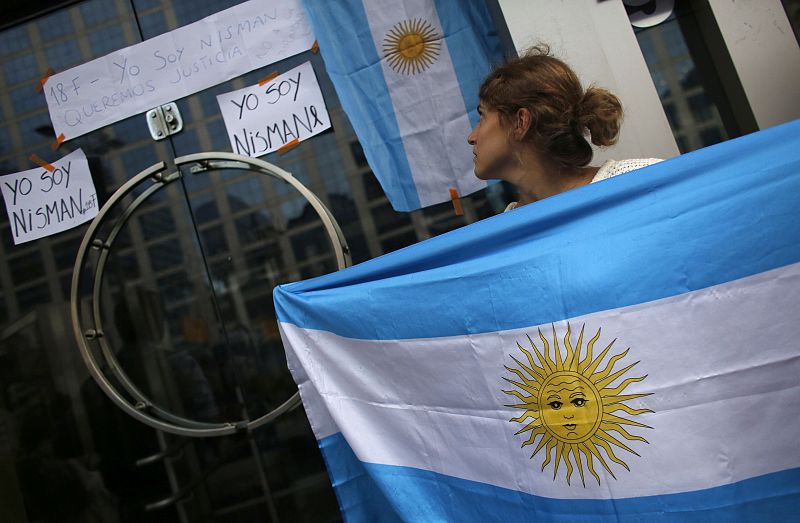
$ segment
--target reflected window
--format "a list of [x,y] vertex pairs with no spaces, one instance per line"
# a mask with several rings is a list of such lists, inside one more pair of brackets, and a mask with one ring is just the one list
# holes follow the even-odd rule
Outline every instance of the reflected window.
[[787,15],[787,17],[797,40],[800,44],[800,0],[782,0],[783,5]]
[[0,35],[0,55],[7,54],[23,50],[30,47],[30,40],[28,36],[27,26],[22,26],[5,30]]
[[172,136],[172,139],[176,149],[181,154],[187,154],[199,152],[202,150],[198,140],[197,131],[194,129],[188,129],[184,128],[183,131]]
[[[301,159],[287,164],[282,164],[279,166],[291,174],[305,186],[309,187],[310,177]],[[294,188],[287,183],[276,181],[273,186],[277,194],[282,195],[290,194],[295,192]]]
[[205,124],[211,143],[212,150],[233,152],[224,122],[221,117],[209,121]]
[[701,138],[704,143],[717,143],[723,141],[723,137],[719,129],[715,127],[710,128],[706,129],[701,132]]
[[373,208],[372,213],[376,228],[379,234],[388,232],[411,224],[411,219],[408,213],[399,213],[393,210],[389,202],[385,202],[380,205]]
[[109,26],[90,32],[88,36],[93,56],[97,57],[102,56],[111,52],[125,47],[124,33],[117,26]]
[[134,4],[137,11],[142,11],[154,7],[161,6],[163,0],[134,0]]
[[253,207],[263,205],[264,199],[259,177],[254,176],[249,176],[239,182],[226,186],[225,190],[231,211],[235,213]]
[[134,280],[140,276],[139,265],[135,253],[131,251],[127,251],[125,254],[116,254],[112,256],[114,266],[129,280]]
[[332,259],[329,258],[324,260],[314,262],[305,266],[301,269],[300,274],[302,279],[307,279],[311,278],[332,272],[336,270],[336,266]]
[[680,127],[681,123],[680,124],[679,116],[676,110],[675,111],[675,107],[672,103],[668,103],[663,106],[669,123],[671,128]]
[[272,280],[277,279],[278,275],[274,271],[283,268],[283,262],[278,245],[274,243],[268,243],[255,248],[246,252],[245,257],[245,262],[252,274],[258,277],[265,277]]
[[3,71],[6,85],[9,86],[17,84],[24,81],[36,78],[40,73],[37,69],[35,57],[30,53],[25,55],[3,61]]
[[82,18],[86,26],[98,25],[104,22],[117,18],[117,12],[115,4],[111,4],[105,0],[89,0],[83,2],[79,7]]
[[273,238],[279,234],[275,228],[271,219],[267,213],[262,211],[257,211],[243,216],[236,219],[235,224],[239,241],[243,245],[248,245],[257,241]]
[[[0,127],[0,155],[5,155],[11,153],[11,142],[7,127]],[[4,170],[3,173],[8,172]]]
[[8,265],[12,280],[17,285],[32,280],[44,277],[45,273],[41,255],[38,249],[19,256],[17,256],[8,260]]
[[381,246],[384,253],[391,252],[416,243],[417,239],[415,232],[411,230],[385,239],[381,241]]
[[350,150],[357,167],[367,167],[368,163],[363,148],[358,141],[354,141],[350,143]]
[[43,18],[38,20],[36,24],[42,40],[47,41],[56,39],[74,32],[71,18],[69,10],[60,10]]
[[53,244],[52,249],[54,259],[56,267],[59,270],[71,269],[74,264],[82,238],[81,236],[75,236],[73,237],[61,242]]
[[57,71],[62,71],[79,64],[83,61],[77,40],[69,40],[67,41],[58,43],[50,46],[45,49],[45,54],[48,66]]
[[683,153],[720,142],[728,137],[717,107],[707,92],[707,87],[702,80],[696,61],[692,54],[682,31],[681,17],[693,17],[694,13],[690,9],[672,15],[667,21],[652,27],[635,29],[635,33],[679,149]]
[[21,115],[36,110],[46,108],[46,102],[44,96],[31,96],[31,89],[29,85],[24,85],[11,91],[10,96],[13,108],[17,115]]
[[[59,277],[59,285],[61,289],[62,295],[64,300],[69,300],[71,295],[72,275],[73,273],[69,272]],[[80,288],[79,287],[78,296],[85,298],[89,296],[90,292],[90,287],[84,281]]]
[[179,271],[170,274],[157,280],[157,287],[165,304],[168,305],[174,305],[191,297],[193,293],[193,288],[185,271]]
[[331,251],[330,241],[323,227],[319,226],[307,231],[293,235],[290,240],[295,258],[299,261],[322,255],[327,254]]
[[675,58],[679,58],[689,54],[688,48],[677,24],[668,21],[662,24],[663,28],[663,40],[665,44],[665,48],[669,56]]
[[183,263],[183,257],[181,247],[177,239],[168,240],[152,245],[148,249],[148,253],[151,266],[153,270],[158,272],[179,266]]
[[20,310],[29,310],[37,305],[49,302],[51,298],[47,282],[17,289],[16,294],[17,303]]
[[216,225],[200,231],[200,236],[205,254],[211,257],[228,252],[229,250],[226,236],[222,225]]
[[141,29],[143,38],[148,39],[169,31],[163,12],[159,10],[148,14],[140,15],[139,18],[139,26]]
[[308,204],[307,200],[301,197],[298,197],[281,204],[281,210],[284,221],[289,228],[303,222],[302,218],[305,208]]
[[[148,143],[125,152],[121,155],[123,166],[127,177],[131,178],[146,168],[151,166],[159,161],[155,148],[153,144]],[[138,118],[134,117],[125,121],[134,124],[146,125],[140,119],[137,123]]]
[[712,104],[705,94],[701,92],[688,98],[689,106],[697,121],[702,122],[713,119],[714,115],[712,108]]
[[41,112],[20,120],[18,126],[21,134],[22,142],[28,148],[35,144],[47,141],[49,146],[53,139],[49,114],[45,112]]
[[367,198],[371,200],[380,198],[384,196],[383,190],[378,180],[372,171],[369,171],[362,174],[362,181]]
[[2,225],[0,225],[0,241],[2,241],[5,252],[11,251],[14,247],[13,239],[11,230],[8,222],[2,222]]
[[142,213],[139,217],[139,222],[144,236],[146,240],[152,240],[176,233],[176,228],[175,222],[170,207],[161,207]]
[[207,223],[219,218],[219,209],[212,193],[207,192],[192,196],[192,202],[195,219],[199,223]]

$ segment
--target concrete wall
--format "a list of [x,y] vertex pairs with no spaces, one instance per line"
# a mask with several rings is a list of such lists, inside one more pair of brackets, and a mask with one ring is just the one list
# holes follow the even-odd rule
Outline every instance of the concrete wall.
[[800,118],[800,48],[780,0],[709,0],[709,4],[733,64],[758,127],[762,129]]

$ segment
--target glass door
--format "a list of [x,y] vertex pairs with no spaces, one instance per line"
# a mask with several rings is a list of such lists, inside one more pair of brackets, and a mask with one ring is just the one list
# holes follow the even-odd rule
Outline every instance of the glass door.
[[[355,263],[448,231],[503,210],[502,186],[461,199],[465,214],[456,217],[449,202],[412,213],[394,213],[376,181],[318,55],[309,51],[176,101],[185,129],[162,141],[152,139],[142,113],[51,148],[54,135],[44,97],[34,89],[48,67],[58,72],[196,21],[240,2],[231,0],[85,0],[0,31],[0,175],[32,168],[31,153],[52,161],[80,147],[86,153],[101,205],[138,173],[159,162],[167,162],[166,174],[179,173],[178,179],[143,198],[148,184],[139,185],[103,223],[110,224],[141,197],[105,255],[102,292],[94,297],[91,284],[78,288],[81,311],[96,303],[104,328],[104,342],[110,355],[103,371],[119,392],[143,399],[142,410],[157,408],[200,426],[227,423],[238,426],[272,411],[295,392],[279,338],[271,294],[273,286],[337,270],[335,253],[320,217],[297,191],[276,179],[219,165],[199,170],[173,164],[175,158],[202,152],[231,150],[215,95],[252,85],[275,70],[281,73],[310,60],[323,92],[333,127],[282,155],[273,153],[263,158],[292,174],[321,199],[340,225]],[[120,410],[91,377],[72,334],[69,308],[73,265],[89,224],[15,247],[4,208],[0,214],[0,470],[3,519],[15,521],[135,522],[158,521],[339,521],[340,513],[303,408],[295,408],[253,431],[241,430],[223,437],[191,438],[153,429]],[[84,269],[90,275],[96,266],[96,257]]]
[[[67,7],[0,33],[4,123],[0,128],[0,172],[8,173],[36,167],[26,159],[33,153],[52,160],[80,147],[87,155],[100,202],[106,202],[119,187],[147,167],[165,160],[182,178],[145,198],[127,218],[107,255],[101,294],[92,297],[85,285],[78,294],[81,308],[95,302],[104,321],[104,339],[118,369],[102,369],[123,393],[127,382],[160,409],[199,424],[241,424],[266,414],[292,396],[296,389],[287,370],[270,295],[274,285],[337,269],[329,239],[305,199],[284,183],[239,169],[216,169],[197,175],[170,164],[177,155],[229,148],[214,94],[257,82],[259,71],[178,101],[186,129],[168,140],[154,141],[141,114],[64,143],[53,153],[53,135],[44,98],[33,89],[47,67],[60,71],[223,10],[236,2],[94,1]],[[7,220],[3,220],[0,326],[2,461],[8,510],[20,521],[337,521],[341,517],[303,408],[296,408],[258,429],[215,438],[189,438],[153,429],[124,413],[96,386],[81,359],[70,329],[69,296],[73,264],[87,226],[14,247]],[[143,194],[143,187],[126,198],[129,205]]]

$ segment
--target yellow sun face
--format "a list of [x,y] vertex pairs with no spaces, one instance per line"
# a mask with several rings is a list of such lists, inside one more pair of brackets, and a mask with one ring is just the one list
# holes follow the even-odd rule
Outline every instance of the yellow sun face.
[[415,19],[401,22],[395,25],[389,32],[385,38],[383,44],[384,55],[392,69],[399,73],[406,74],[416,74],[427,69],[438,57],[441,48],[440,37],[433,28],[430,23],[421,19]]
[[582,347],[584,328],[580,333],[574,349],[569,324],[563,340],[566,352],[562,354],[554,326],[552,356],[549,340],[539,331],[543,351],[528,337],[532,352],[516,344],[527,360],[526,364],[511,356],[518,367],[505,367],[520,380],[503,378],[519,390],[503,390],[505,394],[516,397],[521,403],[506,406],[524,410],[523,414],[510,420],[524,425],[516,434],[530,433],[522,447],[538,442],[530,458],[545,449],[545,457],[541,471],[555,458],[553,478],[557,476],[559,465],[563,462],[566,468],[566,480],[568,484],[576,468],[585,487],[584,466],[600,484],[600,478],[595,467],[595,458],[612,477],[616,478],[606,459],[612,461],[630,470],[627,464],[615,455],[614,447],[639,455],[621,440],[648,442],[643,437],[630,434],[623,426],[646,428],[651,427],[617,415],[620,411],[633,416],[652,411],[648,409],[634,409],[624,402],[649,395],[649,393],[621,395],[630,384],[644,380],[647,376],[626,378],[614,386],[615,381],[631,369],[637,362],[615,371],[614,366],[628,354],[627,350],[608,359],[603,368],[599,369],[614,343],[609,343],[597,357],[593,358],[594,343],[600,338],[601,330],[587,343],[584,355]]
[[586,440],[596,432],[601,420],[600,412],[601,400],[599,393],[592,383],[581,375],[567,371],[562,371],[550,375],[544,382],[539,395],[539,405],[543,406],[541,410],[543,423],[550,433],[558,440],[569,443],[578,443]]

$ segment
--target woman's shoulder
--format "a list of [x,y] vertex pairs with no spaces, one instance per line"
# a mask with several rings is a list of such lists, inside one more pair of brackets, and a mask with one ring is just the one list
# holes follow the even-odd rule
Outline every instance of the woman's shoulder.
[[592,183],[616,176],[628,172],[642,168],[662,161],[662,159],[652,158],[639,159],[613,160],[608,160],[602,164],[593,178]]

